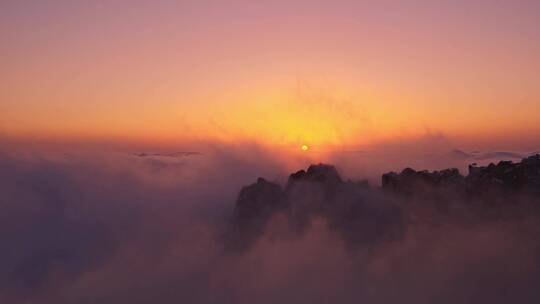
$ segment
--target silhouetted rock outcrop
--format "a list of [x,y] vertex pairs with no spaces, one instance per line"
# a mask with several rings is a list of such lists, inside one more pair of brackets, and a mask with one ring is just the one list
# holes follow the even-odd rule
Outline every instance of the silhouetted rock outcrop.
[[335,168],[331,165],[319,164],[310,166],[306,171],[302,170],[290,175],[284,191],[276,184],[268,182],[261,178],[255,184],[242,188],[235,207],[234,224],[242,246],[247,246],[256,239],[258,235],[262,234],[269,218],[273,215],[280,212],[286,216],[291,231],[301,234],[310,224],[315,217],[325,219],[329,227],[340,233],[347,242],[352,245],[369,242],[376,242],[383,239],[399,239],[403,233],[403,223],[400,209],[382,197],[372,192],[366,182],[343,181]]
[[394,172],[387,173],[382,175],[382,187],[389,190],[402,193],[414,195],[415,194],[428,192],[439,187],[456,187],[462,185],[464,178],[460,173],[458,169],[454,168],[431,172],[427,171],[416,171],[410,168],[406,168],[402,172],[398,174]]
[[540,192],[540,156],[538,154],[524,159],[518,163],[514,163],[511,161],[501,161],[497,164],[492,163],[484,167],[480,167],[473,165],[469,165],[469,174],[467,177],[467,188],[470,193],[481,194],[488,191],[493,191],[505,193],[520,191],[535,195]]
[[241,220],[263,219],[273,212],[283,207],[283,200],[282,189],[279,185],[269,182],[262,178],[259,178],[256,183],[243,188],[240,193],[237,201],[237,205],[235,217]]
[[328,165],[326,164],[310,165],[307,171],[301,170],[294,173],[290,175],[288,183],[291,184],[297,182],[318,182],[329,185],[333,185],[342,183],[342,180],[334,166]]
[[467,199],[474,196],[492,197],[496,195],[512,194],[516,192],[525,195],[535,195],[539,193],[540,189],[540,155],[535,155],[521,160],[518,164],[511,161],[501,161],[496,164],[491,163],[487,166],[480,167],[475,164],[469,166],[469,174],[465,177],[461,176],[457,169],[449,169],[431,172],[427,171],[418,171],[408,168],[404,170],[399,174],[392,172],[382,175],[382,185],[383,189],[396,193],[412,195],[421,195],[427,192],[441,191],[443,189],[451,189],[459,193],[463,192]]
[[[403,235],[405,228],[405,211],[401,202],[414,200],[418,202],[427,203],[435,208],[425,208],[426,204],[420,204],[425,211],[431,209],[429,218],[436,219],[435,215],[448,215],[456,203],[461,205],[460,210],[474,202],[514,202],[519,201],[536,202],[540,196],[540,154],[523,159],[520,163],[505,161],[483,167],[473,165],[469,166],[469,174],[465,177],[455,168],[438,171],[419,171],[409,168],[404,169],[401,173],[390,172],[382,175],[382,188],[371,187],[367,184],[343,180],[333,166],[324,164],[312,165],[306,171],[302,170],[291,174],[284,190],[278,185],[259,178],[256,183],[243,188],[240,193],[235,207],[234,224],[238,241],[243,247],[248,246],[263,233],[270,218],[277,213],[283,214],[288,221],[290,231],[301,234],[310,224],[314,218],[323,218],[330,228],[341,234],[346,243],[352,246],[369,243],[398,239]],[[480,210],[480,214],[496,214],[487,212],[485,208]],[[534,199],[522,200],[524,196]],[[408,214],[413,219],[415,214]]]
[[250,242],[261,234],[267,222],[271,215],[280,210],[286,209],[282,187],[277,184],[269,182],[262,178],[258,178],[257,182],[242,189],[239,194],[234,211],[234,220],[236,237],[246,242]]

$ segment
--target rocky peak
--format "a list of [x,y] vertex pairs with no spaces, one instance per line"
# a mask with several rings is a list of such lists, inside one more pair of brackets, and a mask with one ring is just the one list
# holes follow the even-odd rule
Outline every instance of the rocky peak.
[[263,217],[267,214],[280,207],[283,202],[282,188],[280,185],[267,181],[263,178],[259,177],[256,183],[243,187],[240,192],[237,200],[235,212],[237,218],[242,218]]
[[457,210],[462,210],[462,206],[478,206],[477,202],[485,202],[492,206],[500,202],[504,203],[518,201],[517,197],[536,200],[540,193],[540,155],[534,155],[516,163],[505,161],[483,167],[470,165],[468,177],[462,176],[458,170],[454,168],[437,171],[417,171],[411,168],[406,168],[399,173],[393,172],[382,175],[382,189],[405,196],[387,195],[383,192],[363,184],[342,180],[334,166],[323,164],[312,165],[306,170],[301,170],[290,175],[286,188],[261,178],[241,190],[236,203],[233,222],[235,230],[232,238],[240,249],[249,246],[263,233],[270,218],[276,213],[285,218],[292,230],[301,233],[309,224],[312,218],[324,218],[330,228],[340,233],[349,244],[362,244],[369,242],[398,239],[403,236],[405,225],[401,198],[406,197],[418,198],[423,202],[429,202],[437,208],[450,213],[452,205],[464,203]]
[[510,191],[525,190],[526,194],[534,194],[540,192],[540,155],[538,154],[521,160],[521,162],[515,163],[511,161],[501,161],[496,164],[491,163],[487,166],[478,166],[475,164],[469,165],[469,172],[466,177],[462,177],[457,169],[449,169],[431,172],[427,171],[416,171],[410,168],[406,168],[400,174],[393,172],[383,174],[382,179],[382,188],[396,192],[414,194],[423,194],[424,190],[437,191],[441,188],[447,187],[451,187],[456,190],[461,190],[466,189],[469,194],[486,195],[490,195],[494,193],[502,193]]
[[240,193],[235,208],[235,214],[234,223],[240,247],[249,246],[256,238],[262,234],[269,220],[273,214],[279,213],[286,218],[293,231],[300,233],[309,227],[312,218],[322,218],[326,220],[329,226],[339,232],[346,239],[354,243],[374,242],[381,239],[393,239],[402,236],[402,216],[400,210],[389,201],[375,195],[368,195],[369,185],[365,183],[344,182],[333,165],[317,164],[291,174],[285,190],[277,185],[260,178],[253,184],[243,188]]
[[310,165],[307,171],[301,170],[294,173],[290,175],[289,179],[289,183],[302,181],[319,182],[333,184],[342,183],[342,179],[334,166],[320,163],[316,165]]
[[491,163],[487,166],[479,167],[475,165],[469,166],[469,174],[467,177],[467,187],[473,191],[479,191],[488,188],[492,190],[529,190],[540,191],[540,155],[538,154],[523,159],[517,163],[510,161],[501,161],[497,164]]
[[384,189],[413,194],[416,192],[441,186],[451,187],[452,186],[459,185],[463,179],[463,178],[458,169],[454,168],[431,172],[426,170],[421,171],[417,171],[411,168],[406,168],[400,173],[391,172],[382,175],[382,186]]

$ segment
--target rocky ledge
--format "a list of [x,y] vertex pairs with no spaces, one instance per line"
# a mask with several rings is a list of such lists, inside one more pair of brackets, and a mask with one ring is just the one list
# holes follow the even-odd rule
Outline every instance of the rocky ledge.
[[493,194],[494,192],[504,195],[511,195],[517,193],[535,195],[539,194],[540,186],[540,155],[536,154],[527,158],[522,159],[521,162],[515,163],[511,161],[501,161],[496,164],[492,163],[487,166],[478,166],[475,164],[470,165],[468,176],[463,176],[456,168],[433,172],[425,171],[416,171],[410,168],[406,168],[400,173],[391,172],[382,175],[382,189],[404,194],[415,195],[425,193],[425,191],[438,191],[442,188],[447,188],[474,196],[484,196]]
[[455,168],[438,171],[417,171],[408,167],[400,173],[393,172],[382,174],[382,187],[371,187],[365,182],[344,181],[334,166],[325,164],[311,165],[306,171],[302,170],[290,175],[288,181],[284,187],[261,178],[255,183],[242,188],[235,205],[233,221],[235,243],[241,247],[249,246],[263,233],[268,222],[274,215],[280,215],[285,218],[291,231],[300,233],[308,227],[314,218],[321,218],[327,222],[330,228],[341,234],[348,244],[359,244],[398,239],[404,234],[407,209],[402,206],[411,200],[439,204],[450,201],[466,205],[472,201],[492,201],[502,200],[515,202],[517,197],[530,197],[529,201],[538,202],[540,197],[540,155],[534,155],[516,163],[505,161],[483,167],[472,164],[469,168],[469,174],[464,176]]

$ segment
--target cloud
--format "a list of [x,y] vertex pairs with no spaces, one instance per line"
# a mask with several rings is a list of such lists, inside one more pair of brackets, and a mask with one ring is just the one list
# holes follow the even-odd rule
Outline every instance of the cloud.
[[[239,251],[227,250],[235,217],[234,208],[240,190],[263,176],[286,189],[287,164],[278,160],[267,150],[254,145],[234,145],[210,144],[198,157],[182,157],[182,162],[164,160],[159,164],[123,151],[79,151],[47,153],[36,149],[22,154],[6,148],[0,156],[0,234],[3,248],[0,252],[0,302],[13,303],[274,303],[359,303],[457,303],[506,303],[512,300],[522,303],[535,303],[540,298],[534,285],[540,277],[537,235],[540,229],[534,207],[521,208],[515,200],[487,216],[481,212],[490,207],[468,208],[456,200],[450,209],[440,209],[429,199],[406,199],[386,193],[379,188],[351,182],[329,199],[317,184],[300,182],[288,190],[296,213],[276,212],[269,215],[250,244]],[[377,238],[366,242],[387,225],[395,225],[399,219],[404,228],[397,239]],[[343,174],[341,169],[358,166],[353,159],[343,160],[337,168],[344,184],[351,175]],[[361,206],[357,209],[320,207],[329,202],[342,206]],[[385,216],[385,210],[398,210],[399,217]],[[301,209],[314,203],[322,209]],[[308,222],[301,222],[304,214],[310,214]]]

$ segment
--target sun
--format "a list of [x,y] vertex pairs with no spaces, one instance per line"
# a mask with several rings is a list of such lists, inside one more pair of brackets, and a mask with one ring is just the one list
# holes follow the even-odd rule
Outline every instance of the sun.
[[306,151],[310,148],[308,146],[304,144],[304,145],[301,146],[301,150],[304,151]]

